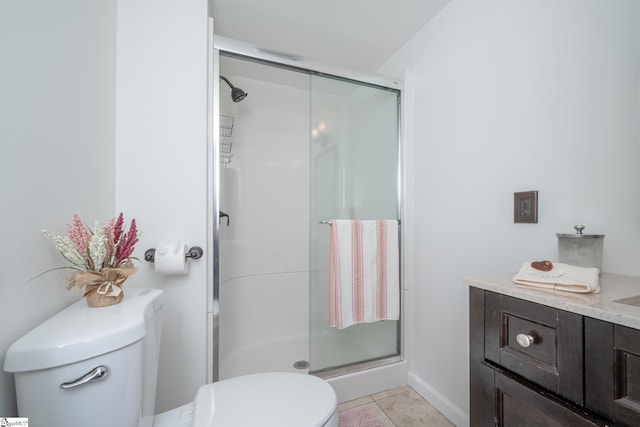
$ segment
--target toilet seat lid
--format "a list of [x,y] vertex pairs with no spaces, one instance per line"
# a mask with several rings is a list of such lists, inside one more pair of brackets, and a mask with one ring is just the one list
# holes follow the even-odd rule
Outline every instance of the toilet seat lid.
[[194,401],[194,420],[193,427],[240,426],[283,427],[289,426],[302,427],[320,427],[331,418],[336,409],[337,401],[335,391],[327,382],[314,376],[296,373],[274,372],[242,376],[206,385],[200,388]]

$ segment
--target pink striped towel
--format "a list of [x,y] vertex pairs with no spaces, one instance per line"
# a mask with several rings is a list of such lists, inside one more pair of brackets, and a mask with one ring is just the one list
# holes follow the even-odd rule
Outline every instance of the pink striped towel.
[[331,220],[330,225],[329,272],[329,320],[330,326],[343,329],[354,324],[373,322],[381,320],[399,320],[399,270],[398,225],[397,220]]

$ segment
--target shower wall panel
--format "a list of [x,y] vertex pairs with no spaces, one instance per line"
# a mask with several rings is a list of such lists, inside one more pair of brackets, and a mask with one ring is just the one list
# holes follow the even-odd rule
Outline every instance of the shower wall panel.
[[294,370],[293,363],[298,360],[308,360],[308,301],[309,239],[308,228],[309,206],[308,144],[309,114],[308,90],[227,74],[234,84],[248,92],[248,97],[240,103],[233,103],[224,93],[221,97],[221,114],[234,117],[232,158],[229,167],[220,169],[220,209],[230,215],[229,226],[222,219],[220,232],[220,379],[269,370]]

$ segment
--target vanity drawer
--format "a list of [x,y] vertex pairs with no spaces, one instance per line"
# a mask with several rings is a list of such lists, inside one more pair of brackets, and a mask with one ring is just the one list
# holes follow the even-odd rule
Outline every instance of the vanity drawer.
[[486,359],[577,404],[583,404],[583,318],[579,315],[539,304],[485,291],[485,338],[484,347]]
[[588,416],[579,408],[571,407],[559,399],[554,399],[535,390],[535,386],[528,386],[496,370],[494,380],[496,396],[494,422],[496,427],[528,426],[563,427],[569,426],[574,427],[589,427],[604,426],[609,424],[593,416]]

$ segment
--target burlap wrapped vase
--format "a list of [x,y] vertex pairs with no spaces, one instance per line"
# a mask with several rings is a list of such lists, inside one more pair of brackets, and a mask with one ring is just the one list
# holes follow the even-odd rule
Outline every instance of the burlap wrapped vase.
[[120,303],[124,297],[124,292],[120,286],[116,285],[112,282],[105,282],[101,284],[91,285],[86,286],[86,290],[83,296],[90,307],[101,307],[108,306]]
[[132,262],[129,261],[118,268],[104,268],[100,272],[92,271],[77,271],[68,276],[66,285],[67,289],[75,287],[86,289],[83,295],[89,307],[101,307],[108,306],[120,303],[124,297],[124,293],[122,286],[127,279],[137,271]]

